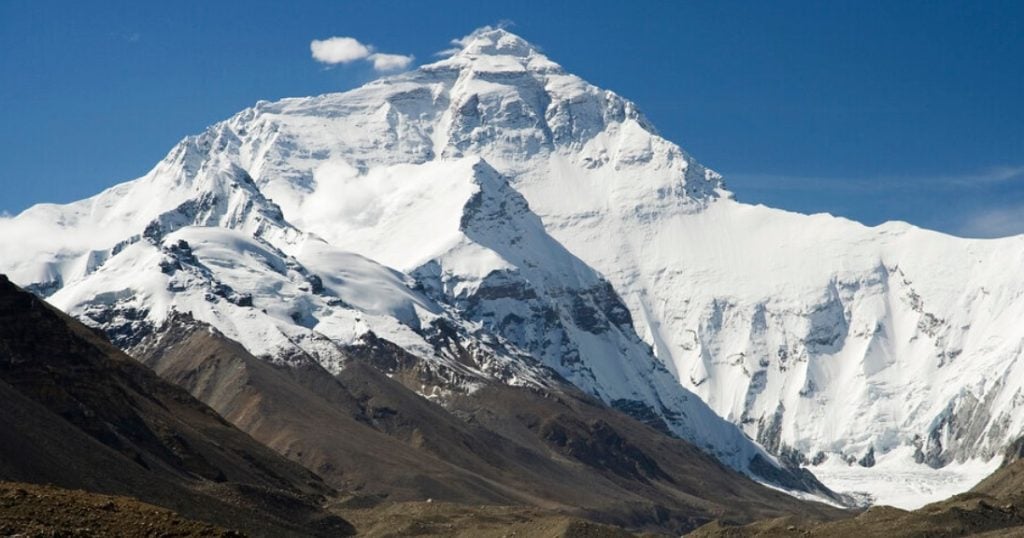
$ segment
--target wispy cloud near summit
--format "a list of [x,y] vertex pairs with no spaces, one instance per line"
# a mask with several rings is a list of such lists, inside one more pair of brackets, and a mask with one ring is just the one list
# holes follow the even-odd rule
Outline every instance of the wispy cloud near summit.
[[947,190],[956,190],[968,188],[981,188],[1018,181],[1024,182],[1024,164],[1014,166],[997,166],[958,175],[898,175],[831,177],[778,174],[736,173],[728,174],[727,179],[735,179],[760,189],[768,189],[784,191],[870,191],[874,192],[895,191],[912,191],[924,188]]
[[415,58],[411,55],[390,54],[380,53],[374,53],[367,57],[372,63],[375,70],[380,71],[391,71],[404,69],[408,67]]
[[1024,204],[985,209],[968,216],[957,232],[961,236],[969,237],[988,238],[1002,237],[1024,233]]

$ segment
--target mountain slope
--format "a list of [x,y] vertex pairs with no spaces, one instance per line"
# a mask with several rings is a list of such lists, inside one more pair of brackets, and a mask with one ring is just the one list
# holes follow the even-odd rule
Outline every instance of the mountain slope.
[[691,445],[668,436],[607,407],[564,382],[544,390],[510,386],[494,380],[468,393],[453,395],[442,408],[412,391],[424,382],[422,362],[388,341],[373,339],[348,348],[349,363],[335,376],[312,362],[302,368],[277,366],[256,358],[212,328],[187,316],[177,315],[144,348],[140,358],[167,379],[179,384],[256,438],[325,477],[327,481],[372,503],[423,500],[469,504],[525,505],[631,528],[679,533],[715,517],[738,522],[781,513],[830,518],[843,516],[843,511],[800,501],[755,483],[731,471]]
[[[106,221],[129,222],[123,207],[131,198],[166,187],[184,191],[185,203],[168,196],[167,207],[148,207],[153,216],[140,234],[129,235],[107,249],[94,248],[83,255],[80,242],[35,257],[35,265],[16,265],[18,271],[64,271],[52,280],[33,285],[40,293],[61,284],[47,299],[101,329],[119,345],[132,352],[174,312],[187,312],[214,326],[261,358],[298,367],[313,361],[334,374],[343,368],[345,348],[371,332],[401,346],[432,370],[434,382],[416,389],[422,394],[442,401],[496,379],[517,386],[545,387],[564,378],[606,402],[709,451],[734,468],[787,488],[831,494],[809,475],[785,467],[677,383],[633,331],[628,312],[605,280],[551,238],[520,195],[485,160],[455,157],[426,165],[401,165],[355,179],[392,193],[355,217],[321,209],[321,223],[310,232],[296,229],[235,162],[237,155],[221,152],[193,165],[187,148],[211,145],[187,139],[148,177],[67,207],[65,222],[76,221],[71,215],[90,214],[93,224],[78,223],[82,231]],[[54,208],[31,210],[13,221],[26,227],[41,218],[52,222]],[[372,249],[375,255],[410,274],[398,273],[356,253]],[[314,211],[296,213],[298,219],[313,219]],[[81,257],[92,260],[79,276]],[[235,140],[217,129],[216,140]],[[321,205],[331,199],[320,192]]]
[[1005,452],[1000,468],[975,486],[972,491],[997,497],[1021,496],[1024,492],[1024,436],[1014,442]]
[[349,524],[320,510],[320,504],[331,489],[312,473],[284,459],[225,422],[210,409],[128,357],[78,322],[71,320],[0,276],[0,395],[4,403],[0,449],[0,479],[30,482],[41,482],[111,494],[132,496],[194,518],[259,535],[332,535],[352,533]]

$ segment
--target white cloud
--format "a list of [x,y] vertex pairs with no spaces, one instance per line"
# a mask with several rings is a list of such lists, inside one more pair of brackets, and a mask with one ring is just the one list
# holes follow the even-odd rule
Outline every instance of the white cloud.
[[372,47],[363,44],[354,38],[337,36],[322,40],[314,40],[309,44],[314,59],[320,62],[333,65],[348,63],[366,58],[372,53]]
[[390,71],[404,69],[408,67],[415,58],[411,55],[390,54],[378,53],[373,53],[368,58],[373,64],[373,68],[377,71]]
[[393,71],[405,69],[414,61],[413,55],[406,55],[375,52],[375,47],[371,45],[362,43],[355,38],[343,36],[336,36],[321,40],[313,40],[310,44],[311,55],[316,61],[330,65],[346,64],[361,60],[369,61],[377,72]]
[[998,166],[989,168],[979,173],[958,178],[961,182],[970,185],[1000,183],[1011,181],[1024,180],[1024,165],[1016,166]]
[[433,55],[436,57],[449,57],[461,51],[463,47],[453,47],[436,52]]
[[307,201],[302,207],[300,222],[313,223],[339,221],[357,228],[371,226],[377,222],[381,213],[380,205],[376,202],[383,194],[378,181],[371,177],[362,174],[354,167],[342,160],[331,160],[320,165],[313,172],[315,184],[315,195],[307,197]]
[[969,217],[961,227],[958,234],[963,236],[972,237],[989,238],[1010,236],[1024,233],[1024,206],[1011,206],[984,210]]
[[516,26],[515,22],[509,19],[502,19],[495,25],[486,25],[476,29],[468,35],[461,38],[456,38],[449,41],[453,48],[438,52],[437,54],[441,54],[445,52],[462,50],[464,48],[480,35],[486,33],[496,30],[508,30]]
[[894,175],[833,177],[790,175],[780,174],[734,173],[726,174],[726,180],[734,179],[745,184],[756,185],[765,189],[792,191],[851,191],[860,192],[911,191],[927,188],[951,191],[975,188],[982,188],[1024,180],[1024,164],[1015,166],[997,166],[959,175]]
[[[117,242],[118,226],[104,226],[86,223],[76,227],[69,227],[59,222],[55,217],[55,212],[44,207],[36,206],[36,210],[17,217],[4,216],[0,218],[0,234],[5,240],[0,246],[0,260],[17,260],[23,260],[25,252],[61,252],[70,245],[81,245],[86,250],[108,248]],[[13,270],[19,266],[16,261]]]
[[445,52],[453,51],[453,53],[462,50],[476,39],[480,35],[497,29],[501,29],[501,26],[496,26],[486,25],[476,29],[469,34],[461,38],[456,38],[449,40],[452,47],[438,53],[439,55]]

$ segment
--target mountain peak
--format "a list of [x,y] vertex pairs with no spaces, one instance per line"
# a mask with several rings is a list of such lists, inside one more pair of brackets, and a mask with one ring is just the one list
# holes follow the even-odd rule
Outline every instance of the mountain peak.
[[453,68],[466,69],[477,72],[521,72],[525,70],[532,72],[561,72],[561,67],[547,58],[539,48],[519,36],[504,29],[487,26],[476,30],[464,37],[451,41],[457,50],[450,56],[438,62],[420,68],[428,71]]
[[534,54],[539,54],[538,49],[521,37],[502,28],[496,28],[487,26],[476,30],[463,38],[455,40],[454,43],[462,48],[460,55],[497,55],[521,57],[527,57]]

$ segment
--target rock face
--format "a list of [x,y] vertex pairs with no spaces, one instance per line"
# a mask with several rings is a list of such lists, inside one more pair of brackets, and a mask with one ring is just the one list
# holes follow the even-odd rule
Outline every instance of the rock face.
[[544,387],[555,374],[643,420],[697,444],[733,467],[753,474],[751,462],[821,465],[900,461],[927,467],[994,458],[1024,427],[1020,341],[1023,281],[1011,268],[1024,263],[1024,239],[968,241],[893,222],[873,228],[825,215],[804,216],[736,202],[720,177],[659,135],[632,103],[568,73],[524,40],[504,30],[482,29],[462,40],[461,50],[444,60],[343,93],[260,103],[182,142],[146,176],[68,206],[40,205],[0,224],[0,270],[130,349],[175,311],[191,312],[258,356],[285,364],[310,358],[334,374],[344,369],[344,349],[373,333],[421,360],[434,381],[418,391],[443,402],[496,378],[515,386]]

